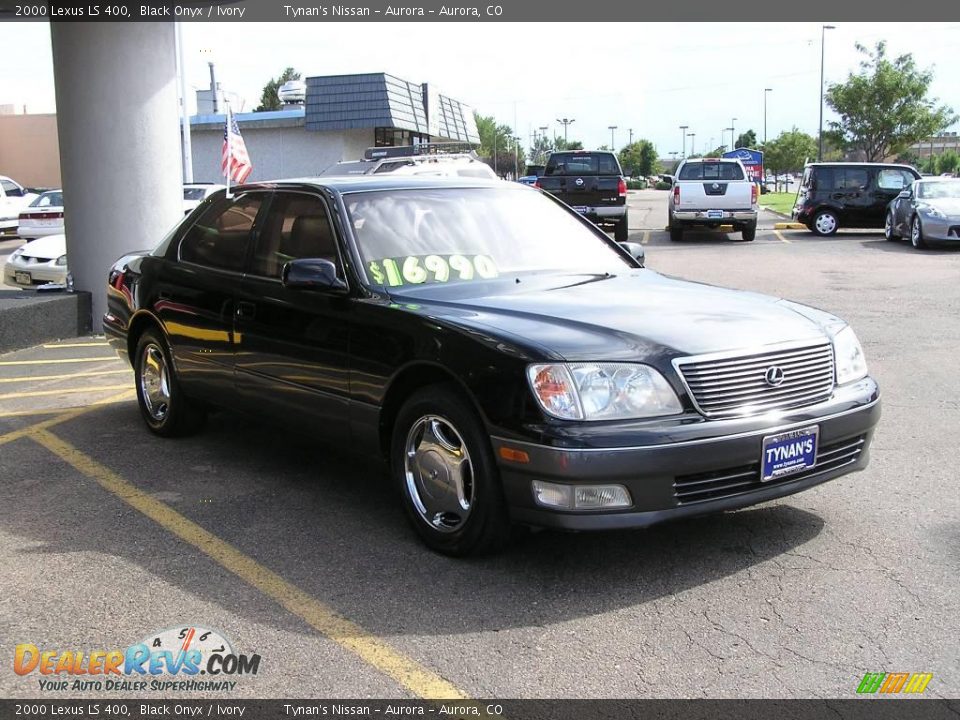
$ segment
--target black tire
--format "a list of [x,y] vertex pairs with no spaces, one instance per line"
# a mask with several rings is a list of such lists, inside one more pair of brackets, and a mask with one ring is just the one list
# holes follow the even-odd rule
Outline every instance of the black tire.
[[669,229],[670,235],[670,240],[673,242],[679,242],[683,240],[684,231],[682,227],[676,224],[671,224]]
[[895,232],[894,220],[892,211],[888,210],[885,217],[884,234],[886,240],[891,241],[898,241],[902,238]]
[[[437,384],[420,389],[409,397],[399,411],[393,429],[390,451],[392,479],[400,492],[405,511],[416,532],[430,549],[452,556],[493,553],[505,547],[511,537],[511,527],[498,470],[487,433],[475,410],[454,385]],[[466,465],[462,475],[451,471],[451,465],[457,459]],[[425,486],[423,481],[434,481],[439,477],[452,479]],[[434,512],[437,508],[452,505],[453,511]],[[468,508],[463,506],[464,499],[468,500]]]
[[831,210],[820,210],[814,215],[809,227],[816,234],[820,236],[834,236],[839,228],[839,220],[835,212]]
[[929,249],[929,245],[923,235],[922,223],[919,217],[915,215],[911,223],[911,243],[915,249],[922,250]]
[[743,241],[747,242],[751,242],[755,240],[757,228],[757,224],[752,222],[751,224],[744,226],[741,231],[741,237]]
[[628,226],[628,216],[626,211],[621,219],[615,224],[614,237],[617,242],[627,242],[629,233]]
[[167,343],[159,329],[151,328],[144,331],[138,342],[134,360],[135,382],[138,404],[144,421],[152,432],[163,437],[172,437],[192,434],[201,428],[206,418],[205,408],[189,400],[183,392],[178,381]]

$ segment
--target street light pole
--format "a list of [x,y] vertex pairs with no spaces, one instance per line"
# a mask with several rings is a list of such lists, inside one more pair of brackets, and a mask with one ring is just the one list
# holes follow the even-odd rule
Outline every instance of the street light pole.
[[514,150],[515,160],[515,166],[514,181],[519,177],[518,173],[519,167],[519,146],[520,136],[514,136],[514,140],[515,146]]
[[730,131],[731,129],[731,150],[735,150],[735,130],[734,128],[736,119],[738,118],[734,117],[732,119],[731,126]]
[[689,126],[685,125],[683,126],[679,126],[682,132],[682,144],[681,159],[685,158],[686,154],[685,153],[686,146],[685,143],[687,134],[687,130]]
[[574,119],[562,118],[564,119],[557,119],[557,122],[563,124],[564,128],[564,143],[566,147],[568,140],[568,126],[576,121]]
[[772,88],[764,88],[764,122],[763,139],[764,149],[766,149],[767,141],[767,101],[768,93],[772,91]]
[[630,128],[628,129],[629,135],[629,145],[632,145],[633,143],[632,139],[633,135],[633,130],[634,129]]
[[615,125],[608,126],[611,132],[611,151],[615,151],[615,146],[614,131],[619,127]]
[[825,42],[825,31],[835,29],[835,26],[829,25],[822,25],[821,50],[821,64],[820,87],[820,113],[818,139],[818,162],[822,161],[823,153],[823,118],[824,96]]
[[688,136],[691,137],[691,154],[696,154],[695,143],[695,141],[696,133],[689,133]]

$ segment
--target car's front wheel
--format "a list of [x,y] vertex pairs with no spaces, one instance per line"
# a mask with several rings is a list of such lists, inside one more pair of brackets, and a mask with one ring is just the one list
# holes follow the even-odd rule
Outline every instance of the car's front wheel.
[[884,235],[886,240],[891,241],[896,241],[900,239],[900,236],[896,233],[893,212],[888,210],[885,220],[884,229]]
[[452,385],[438,384],[421,389],[412,395],[400,409],[393,429],[391,449],[391,474],[400,491],[405,510],[416,531],[428,546],[441,553],[456,556],[493,552],[503,547],[510,538],[510,523],[498,472],[487,434],[475,410]]
[[929,245],[924,238],[922,224],[919,216],[914,216],[911,226],[911,243],[914,248],[923,250],[924,249],[928,249]]
[[835,234],[839,228],[839,221],[835,213],[829,210],[821,210],[815,215],[811,224],[811,228],[815,234],[822,236],[831,236]]
[[138,341],[134,363],[136,390],[140,411],[149,429],[157,435],[168,437],[190,434],[201,427],[206,417],[205,409],[190,401],[182,391],[172,362],[168,345],[159,330],[152,328],[145,331]]

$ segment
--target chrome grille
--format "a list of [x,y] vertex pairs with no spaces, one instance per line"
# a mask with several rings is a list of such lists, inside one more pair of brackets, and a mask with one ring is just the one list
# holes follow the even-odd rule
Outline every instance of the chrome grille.
[[787,483],[842,469],[859,461],[866,439],[864,434],[856,437],[824,446],[818,450],[815,464],[812,468],[766,482],[760,481],[760,462],[735,468],[676,477],[674,483],[675,498],[680,505],[719,499],[734,496],[768,487]]
[[[713,418],[747,415],[814,404],[830,397],[834,383],[834,360],[831,343],[787,348],[740,356],[709,356],[679,359],[676,364],[697,408],[703,415]],[[774,386],[766,379],[767,371],[775,367],[783,371],[783,381]]]

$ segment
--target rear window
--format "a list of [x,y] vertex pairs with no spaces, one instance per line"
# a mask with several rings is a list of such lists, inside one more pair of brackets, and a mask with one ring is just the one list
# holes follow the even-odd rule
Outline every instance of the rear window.
[[699,162],[685,164],[681,169],[678,180],[744,180],[744,174],[739,164],[727,162]]
[[554,153],[549,158],[544,173],[546,175],[566,176],[573,175],[581,176],[586,175],[621,175],[620,167],[615,156],[610,153]]

